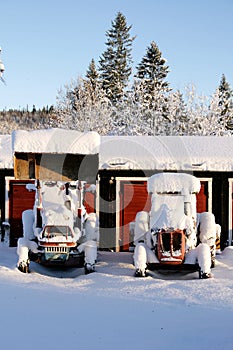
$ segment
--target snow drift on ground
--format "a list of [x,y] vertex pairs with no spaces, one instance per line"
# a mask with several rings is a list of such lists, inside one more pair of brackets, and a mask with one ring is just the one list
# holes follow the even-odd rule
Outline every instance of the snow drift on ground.
[[132,253],[116,253],[100,251],[98,257],[97,272],[89,275],[84,275],[82,268],[64,270],[50,269],[31,262],[31,274],[23,274],[16,269],[17,256],[15,248],[10,248],[1,242],[0,249],[0,284],[1,296],[0,307],[1,329],[0,343],[1,349],[13,350],[72,349],[90,350],[95,349],[128,349],[148,349],[165,350],[169,349],[190,350],[220,350],[231,350],[233,343],[233,247],[228,247],[218,256],[213,279],[205,280],[198,280],[198,273],[184,274],[176,272],[168,274],[161,274],[152,271],[147,278],[137,278],[133,277]]

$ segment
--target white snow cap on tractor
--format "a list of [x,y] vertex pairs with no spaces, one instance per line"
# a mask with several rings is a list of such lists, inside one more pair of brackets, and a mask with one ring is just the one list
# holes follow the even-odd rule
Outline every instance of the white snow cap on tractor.
[[147,185],[147,189],[148,193],[154,194],[159,193],[174,193],[178,192],[184,195],[187,194],[199,193],[201,185],[200,180],[193,176],[189,174],[183,173],[160,173],[152,176],[148,179]]

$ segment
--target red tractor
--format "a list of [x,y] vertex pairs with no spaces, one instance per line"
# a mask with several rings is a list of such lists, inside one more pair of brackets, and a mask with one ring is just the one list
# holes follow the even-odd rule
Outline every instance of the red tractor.
[[220,236],[219,225],[216,225],[214,215],[209,212],[197,214],[196,209],[196,195],[200,190],[200,181],[195,177],[191,175],[183,173],[163,173],[154,175],[148,179],[147,189],[151,196],[151,211],[148,213],[144,211],[137,213],[134,226],[134,243],[135,247],[134,254],[135,276],[140,277],[146,276],[146,269],[177,269],[184,269],[192,271],[199,271],[199,278],[207,278],[211,277],[211,267],[214,267],[215,253],[215,242]]

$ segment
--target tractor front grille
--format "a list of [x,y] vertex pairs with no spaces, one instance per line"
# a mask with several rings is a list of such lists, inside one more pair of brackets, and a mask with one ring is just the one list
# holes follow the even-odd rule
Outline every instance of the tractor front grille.
[[69,248],[65,246],[47,246],[49,247],[45,247],[45,253],[67,253],[68,255],[69,251]]

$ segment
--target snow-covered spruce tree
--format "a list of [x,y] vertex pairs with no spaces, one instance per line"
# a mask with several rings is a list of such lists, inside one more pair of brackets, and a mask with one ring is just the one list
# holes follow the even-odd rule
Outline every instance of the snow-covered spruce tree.
[[84,89],[86,92],[88,97],[90,98],[88,102],[95,106],[96,102],[97,104],[99,99],[101,99],[106,95],[101,87],[101,83],[99,81],[99,75],[97,70],[96,67],[94,59],[92,59],[87,70],[86,75],[86,79],[83,79]]
[[169,67],[166,64],[166,60],[162,56],[162,54],[158,47],[153,40],[150,45],[147,49],[146,53],[139,64],[136,68],[137,72],[135,76],[139,81],[142,85],[144,91],[145,97],[145,104],[152,103],[155,97],[154,91],[164,93],[170,91],[168,82],[165,80],[169,71]]
[[233,92],[229,84],[226,80],[226,78],[224,74],[223,73],[218,89],[219,93],[219,97],[220,117],[220,122],[225,124],[226,128],[233,129]]
[[114,21],[112,21],[112,28],[106,32],[107,39],[106,44],[107,48],[100,58],[99,63],[100,79],[103,88],[106,93],[108,98],[114,103],[122,99],[124,94],[124,90],[128,83],[130,75],[131,75],[132,67],[131,68],[132,60],[131,54],[132,48],[132,43],[135,38],[130,36],[130,31],[132,26],[127,26],[126,17],[119,11]]
[[217,88],[214,94],[211,96],[209,104],[209,108],[207,116],[209,123],[209,134],[218,136],[229,135],[231,131],[227,130],[224,118],[221,118],[221,109],[219,89]]
[[[158,134],[161,127],[158,125],[165,125],[168,114],[168,110],[166,106],[166,95],[170,90],[168,82],[165,80],[168,74],[169,68],[166,64],[166,60],[162,56],[162,54],[154,41],[152,41],[150,45],[147,49],[146,53],[137,67],[136,66],[137,71],[135,75],[136,81],[137,81],[136,85],[134,83],[134,89],[137,85],[137,90],[142,92],[141,98],[142,96],[141,102],[145,109],[145,119],[151,122],[152,134]],[[139,84],[140,88],[138,88]]]
[[86,77],[93,87],[93,89],[97,88],[97,86],[99,82],[99,74],[96,68],[96,65],[94,59],[92,59],[90,63],[86,73]]

